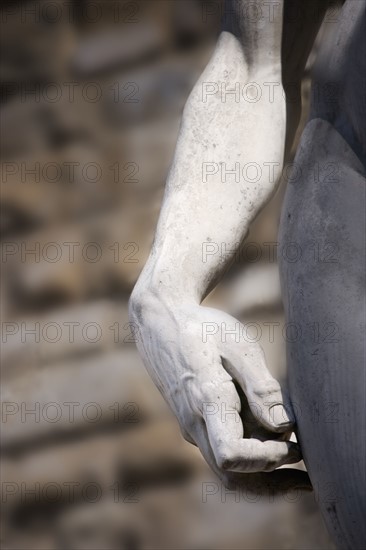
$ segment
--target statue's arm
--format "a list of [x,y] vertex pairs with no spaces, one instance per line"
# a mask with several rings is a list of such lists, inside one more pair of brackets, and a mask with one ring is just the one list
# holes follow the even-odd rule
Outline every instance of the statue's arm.
[[[139,330],[138,347],[148,371],[176,415],[186,439],[197,444],[208,462],[220,477],[224,472],[255,472],[272,470],[285,463],[297,462],[301,457],[296,444],[281,440],[275,435],[292,431],[291,406],[284,398],[279,384],[268,371],[262,350],[258,345],[244,342],[233,329],[241,330],[238,321],[221,311],[201,306],[201,302],[218,280],[226,264],[231,261],[251,222],[274,192],[283,164],[286,127],[286,106],[281,80],[281,49],[283,2],[255,0],[259,9],[271,9],[271,16],[264,19],[233,17],[226,22],[211,60],[195,86],[186,104],[175,154],[169,176],[154,243],[150,256],[131,296],[130,315]],[[244,392],[258,425],[268,433],[268,439],[263,441],[263,435],[245,439],[238,386]],[[242,6],[243,0],[231,4],[236,11]]]

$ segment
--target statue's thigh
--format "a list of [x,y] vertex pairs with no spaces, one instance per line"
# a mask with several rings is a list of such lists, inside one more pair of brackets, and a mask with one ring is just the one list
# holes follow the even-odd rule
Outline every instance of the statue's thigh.
[[365,187],[364,170],[351,150],[335,130],[325,121],[313,120],[305,129],[296,159],[296,174],[288,186],[281,220],[279,257],[287,326],[287,352],[289,387],[296,414],[298,435],[314,490],[328,528],[340,548],[366,548],[365,520],[366,516],[365,495],[366,454],[365,447],[366,398],[365,375]]

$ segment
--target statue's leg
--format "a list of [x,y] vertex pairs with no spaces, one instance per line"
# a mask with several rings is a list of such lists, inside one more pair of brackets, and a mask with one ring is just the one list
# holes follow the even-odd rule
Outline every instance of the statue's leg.
[[338,546],[343,549],[366,549],[366,457],[365,320],[365,168],[338,132],[326,121],[314,118],[305,128],[295,161],[295,169],[287,190],[281,218],[279,257],[287,325],[287,355],[290,395],[294,404],[298,434],[306,465],[314,487],[314,492],[329,530]]

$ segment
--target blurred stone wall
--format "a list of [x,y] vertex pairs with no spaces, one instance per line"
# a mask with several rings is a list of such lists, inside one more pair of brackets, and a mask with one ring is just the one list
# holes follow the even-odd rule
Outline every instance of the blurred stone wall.
[[[150,250],[169,164],[171,160],[185,100],[213,50],[219,27],[221,2],[200,0],[94,1],[90,0],[2,2],[1,166],[2,250],[1,307],[2,349],[2,443],[1,466],[3,549],[183,548],[332,548],[312,496],[253,499],[238,493],[228,493],[216,481],[196,449],[182,440],[177,424],[145,372],[134,346],[138,335],[127,317],[127,299]],[[251,229],[249,247],[209,300],[263,331],[261,339],[271,370],[282,380],[285,376],[284,341],[281,330],[273,341],[268,335],[268,322],[284,327],[276,262],[267,243],[275,243],[283,187]],[[304,100],[309,96],[309,75],[304,81]]]

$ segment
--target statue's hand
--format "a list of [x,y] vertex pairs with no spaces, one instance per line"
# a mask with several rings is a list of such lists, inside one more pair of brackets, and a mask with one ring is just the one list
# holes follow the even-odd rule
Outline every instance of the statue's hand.
[[296,463],[302,458],[297,444],[284,440],[292,430],[291,409],[284,401],[279,383],[272,377],[267,368],[261,347],[255,343],[247,343],[237,336],[241,328],[238,321],[221,311],[193,304],[177,305],[167,297],[163,299],[139,293],[139,299],[134,292],[130,305],[131,320],[138,325],[139,338],[138,347],[150,374],[177,417],[185,439],[197,445],[213,470],[223,479],[228,472],[268,472],[286,463]]

